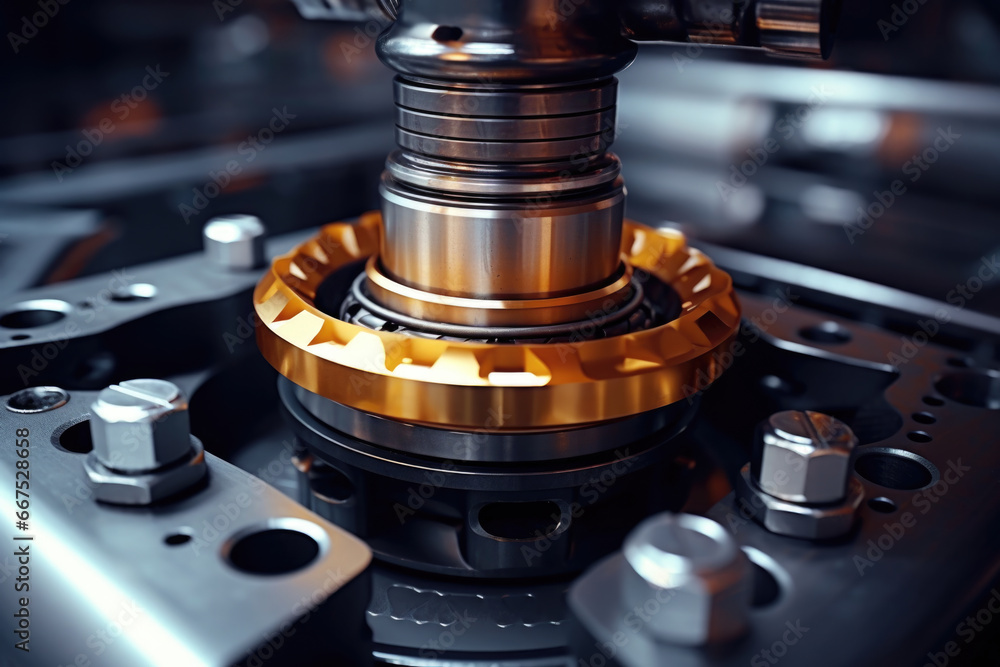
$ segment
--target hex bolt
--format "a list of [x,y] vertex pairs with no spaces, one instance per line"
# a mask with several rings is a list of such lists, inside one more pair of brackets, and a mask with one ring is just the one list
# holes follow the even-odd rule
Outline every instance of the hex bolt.
[[623,546],[624,558],[628,565],[624,572],[622,599],[625,609],[642,609],[646,621],[645,627],[657,640],[682,645],[701,645],[726,641],[738,637],[746,630],[752,590],[750,563],[725,528],[713,520],[696,515],[664,513],[647,519],[630,533]]
[[812,504],[838,503],[847,496],[857,438],[846,424],[825,414],[809,411],[784,411],[773,414],[758,426],[751,467],[751,477],[762,491],[778,499],[793,503]]
[[266,261],[264,245],[266,229],[260,219],[255,216],[239,214],[215,217],[206,224],[203,230],[204,250],[209,259],[222,268],[235,271],[257,269],[265,265]]
[[177,386],[170,382],[157,379],[135,379],[112,385],[101,391],[92,406],[91,433],[97,460],[112,471],[132,474],[153,471],[183,459],[191,450],[190,426],[186,400]]

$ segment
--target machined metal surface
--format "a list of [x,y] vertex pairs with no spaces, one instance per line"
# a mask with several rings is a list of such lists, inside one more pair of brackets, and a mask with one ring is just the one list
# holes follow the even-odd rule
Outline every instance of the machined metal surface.
[[757,433],[751,467],[753,481],[769,495],[793,503],[831,503],[844,499],[850,478],[857,439],[846,424],[827,415],[810,411],[785,411],[773,414],[762,422]]
[[187,400],[178,387],[167,381],[155,379],[127,380],[102,390],[91,407],[93,416],[90,422],[95,457],[106,467],[126,473],[148,472],[168,465],[182,459],[190,450],[190,427]]
[[264,242],[266,229],[258,217],[250,215],[228,215],[214,218],[205,225],[203,233],[206,254],[222,268],[233,270],[248,270],[260,268],[265,264],[265,253]]
[[653,615],[645,630],[658,640],[683,645],[702,645],[729,641],[745,633],[751,593],[750,564],[725,528],[714,521],[697,515],[667,513],[651,517],[635,528],[625,540],[621,551],[629,566],[620,587],[622,609],[642,608],[652,598],[662,605],[662,612]]
[[[360,620],[368,594],[363,574],[372,555],[361,541],[306,510],[259,479],[211,455],[205,455],[209,482],[199,492],[155,508],[124,508],[97,502],[83,472],[85,454],[66,450],[60,443],[61,435],[90,416],[86,408],[98,397],[94,392],[72,391],[70,401],[58,410],[0,419],[0,433],[6,442],[18,442],[30,455],[20,457],[13,445],[0,449],[0,466],[13,480],[19,461],[29,461],[30,503],[26,529],[18,532],[14,543],[30,554],[30,591],[31,617],[30,654],[14,650],[12,640],[0,648],[0,663],[14,665],[42,665],[100,663],[110,667],[144,665],[199,665],[217,667],[251,663],[265,655],[275,664],[302,664],[318,636],[328,636],[333,627],[343,632],[344,644],[329,649],[352,665],[365,658],[351,649],[365,647]],[[272,530],[286,530],[315,545],[311,555],[284,571],[278,555],[275,574],[250,573],[255,563],[243,561],[241,540],[260,535],[265,543]],[[4,514],[13,517],[16,510],[12,493],[0,502]]]
[[315,307],[316,295],[328,277],[373,255],[379,238],[380,216],[366,213],[356,225],[340,224],[325,226],[318,236],[276,261],[255,290],[254,304],[262,325],[256,328],[258,346],[269,363],[298,385],[336,402],[389,418],[439,427],[474,431],[490,420],[499,430],[518,431],[574,426],[627,417],[693,397],[713,383],[726,368],[713,355],[730,341],[739,325],[739,306],[732,294],[729,278],[700,253],[688,248],[682,234],[668,230],[656,230],[632,223],[626,226],[621,248],[633,272],[647,272],[674,291],[681,304],[676,318],[659,326],[616,337],[559,344],[522,343],[515,346],[429,339],[391,331],[376,331],[344,321]]
[[624,419],[576,428],[555,428],[541,432],[502,432],[485,427],[471,432],[435,428],[389,419],[350,408],[320,396],[298,386],[293,386],[294,396],[311,415],[331,428],[366,442],[410,454],[451,461],[520,463],[575,458],[615,449],[625,442],[632,442],[650,433],[659,432],[683,417],[686,406],[669,406]]

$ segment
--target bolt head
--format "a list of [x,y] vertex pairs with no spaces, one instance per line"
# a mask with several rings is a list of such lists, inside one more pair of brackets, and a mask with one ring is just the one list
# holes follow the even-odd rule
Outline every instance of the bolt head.
[[664,513],[647,519],[629,535],[623,548],[625,559],[630,566],[624,573],[623,593],[625,608],[642,608],[648,620],[645,627],[657,640],[684,645],[700,645],[733,639],[745,632],[751,597],[751,571],[747,559],[726,530],[719,524],[707,518],[693,515]]
[[176,385],[166,381],[155,379],[138,379],[120,383],[102,390],[92,405],[91,431],[96,459],[111,470],[129,473],[152,471],[182,459],[191,452],[190,426],[186,399]]
[[765,493],[788,502],[812,504],[836,503],[846,496],[852,469],[852,461],[857,440],[850,428],[842,422],[825,414],[809,411],[786,411],[773,414],[758,426],[753,458],[751,462],[753,479]]
[[263,267],[266,261],[264,243],[266,230],[260,219],[251,215],[229,215],[214,218],[207,223],[203,230],[204,247],[207,256],[220,267],[231,270],[247,270]]

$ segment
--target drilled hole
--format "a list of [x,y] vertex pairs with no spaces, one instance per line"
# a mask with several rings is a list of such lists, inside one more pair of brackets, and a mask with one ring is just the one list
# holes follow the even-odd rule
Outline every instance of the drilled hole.
[[52,299],[40,299],[17,304],[0,317],[0,327],[12,329],[19,329],[40,327],[50,325],[63,319],[71,309],[71,305],[63,301]]
[[897,508],[895,503],[891,499],[883,497],[877,497],[869,500],[867,504],[873,510],[877,512],[886,514],[894,512]]
[[276,575],[289,573],[305,567],[318,556],[320,549],[318,542],[311,536],[297,530],[282,528],[272,528],[251,533],[240,538],[234,543],[228,554],[229,561],[237,569],[245,573],[261,575]]
[[923,396],[922,400],[924,404],[937,407],[945,405],[945,401],[940,398],[933,396]]
[[947,374],[939,378],[935,384],[935,389],[944,397],[965,405],[985,408],[993,410],[1000,409],[1000,374],[995,371],[960,371]]
[[69,427],[58,436],[58,443],[61,448],[71,453],[86,454],[93,450],[93,444],[89,420],[84,420]]
[[164,542],[170,546],[179,546],[190,542],[192,538],[190,535],[182,533],[175,533],[165,537]]
[[443,42],[452,42],[460,40],[463,36],[463,32],[461,28],[453,26],[438,26],[432,34],[432,39],[440,43]]
[[934,439],[931,435],[923,431],[913,431],[907,434],[908,439],[914,442],[923,444],[931,442]]
[[864,454],[858,457],[855,464],[855,469],[862,478],[884,487],[900,490],[915,490],[928,486],[934,479],[931,465],[920,457],[898,450],[893,451],[880,451]]
[[912,419],[917,422],[923,424],[932,424],[936,423],[937,419],[935,415],[931,413],[927,412],[917,412],[912,415]]
[[153,298],[158,291],[154,285],[146,283],[137,283],[126,287],[113,293],[111,297],[112,301],[124,303],[147,300]]
[[851,333],[835,322],[831,321],[827,321],[817,325],[801,329],[798,334],[803,338],[810,341],[825,344],[844,344],[851,340]]

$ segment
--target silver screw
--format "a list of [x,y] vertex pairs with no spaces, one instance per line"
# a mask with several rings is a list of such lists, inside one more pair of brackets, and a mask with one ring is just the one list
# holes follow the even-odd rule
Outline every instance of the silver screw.
[[207,223],[203,231],[204,246],[207,256],[218,265],[228,270],[246,270],[260,268],[266,263],[264,244],[266,229],[260,219],[251,215],[229,215],[214,218]]
[[627,609],[640,608],[648,619],[645,627],[657,639],[675,644],[694,645],[726,641],[745,632],[751,595],[749,563],[728,532],[717,522],[697,515],[664,513],[647,519],[628,535],[623,548],[624,558],[631,567],[625,573],[623,600]]
[[852,459],[857,440],[850,428],[842,422],[825,414],[809,411],[784,411],[773,414],[758,427],[750,473],[760,489],[771,496],[793,503],[817,504],[834,503],[846,498],[852,467]]
[[137,379],[110,386],[101,391],[92,406],[91,433],[97,460],[111,470],[132,474],[154,470],[178,461],[190,454],[192,448],[186,399],[178,387],[167,381],[155,379]]

